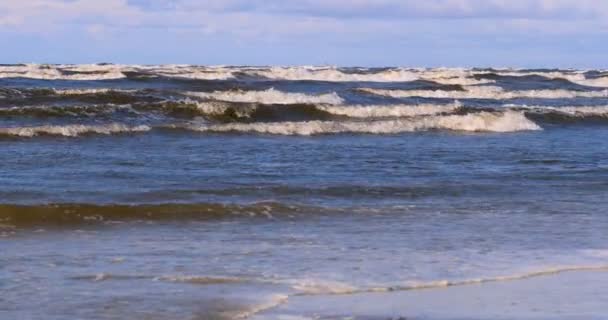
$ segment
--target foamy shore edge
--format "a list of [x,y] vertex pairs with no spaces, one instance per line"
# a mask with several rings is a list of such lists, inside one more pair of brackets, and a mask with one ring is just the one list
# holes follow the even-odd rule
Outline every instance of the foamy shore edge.
[[343,319],[366,320],[411,319],[608,319],[605,307],[608,303],[608,274],[605,270],[569,272],[505,282],[491,282],[460,286],[414,290],[364,293],[344,295],[311,295],[290,297],[287,303],[257,314],[249,319],[257,320],[274,320]]

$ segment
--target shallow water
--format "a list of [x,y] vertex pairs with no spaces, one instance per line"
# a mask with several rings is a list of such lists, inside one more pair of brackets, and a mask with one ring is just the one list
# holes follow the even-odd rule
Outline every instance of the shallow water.
[[[549,70],[373,69],[150,66],[0,66],[0,318],[89,319],[141,318],[150,319],[197,319],[262,317],[304,295],[333,304],[328,295],[361,294],[521,281],[573,272],[604,272],[608,266],[608,99],[604,71]],[[580,317],[597,319],[599,299],[586,290],[594,309]],[[563,316],[549,312],[556,301],[548,299],[540,318],[555,319]],[[288,315],[315,316],[296,303]]]

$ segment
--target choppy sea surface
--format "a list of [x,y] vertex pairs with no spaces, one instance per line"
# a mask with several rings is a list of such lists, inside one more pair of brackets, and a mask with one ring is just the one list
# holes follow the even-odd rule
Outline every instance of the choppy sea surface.
[[[0,319],[241,319],[262,316],[298,297],[311,296],[322,303],[323,297],[414,290],[427,290],[549,277],[564,273],[608,270],[608,70],[509,69],[277,67],[161,65],[29,65],[0,65]],[[608,309],[597,308],[553,314],[550,307],[538,319],[608,319]],[[334,319],[362,314],[322,315],[296,309],[275,319]],[[586,299],[601,305],[608,297],[597,292]]]

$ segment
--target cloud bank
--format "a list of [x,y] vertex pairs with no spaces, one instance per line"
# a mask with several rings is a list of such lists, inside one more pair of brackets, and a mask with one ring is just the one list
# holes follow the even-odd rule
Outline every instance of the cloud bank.
[[[496,64],[503,59],[506,65],[515,61],[513,57],[503,57],[508,47],[530,56],[517,64],[564,60],[564,64],[584,64],[574,60],[572,47],[585,48],[585,61],[597,61],[606,45],[595,43],[608,34],[608,1],[586,0],[296,0],[103,0],[2,0],[0,4],[0,44],[10,44],[8,54],[16,60],[19,56],[37,58],[31,50],[48,50],[49,59],[57,59],[60,49],[58,42],[64,46],[65,59],[90,60],[106,57],[110,60],[136,60],[134,44],[147,53],[142,62],[196,62],[208,60],[221,63],[222,57],[229,63],[274,63],[313,63],[323,63],[392,64],[420,63],[441,65],[440,57],[447,64],[472,64],[476,61],[487,61]],[[162,48],[163,44],[180,46],[183,52]],[[246,49],[247,55],[239,52],[240,58],[232,52]],[[27,40],[38,42],[28,46]],[[40,53],[40,59],[48,59]],[[463,56],[469,51],[470,57]]]

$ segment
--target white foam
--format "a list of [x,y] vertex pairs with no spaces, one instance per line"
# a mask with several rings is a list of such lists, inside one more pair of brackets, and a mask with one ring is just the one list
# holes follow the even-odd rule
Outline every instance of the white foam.
[[[0,78],[25,78],[47,80],[102,80],[119,79],[127,77],[122,72],[124,68],[120,66],[112,65],[50,65],[28,64],[21,66],[0,66]],[[71,74],[63,73],[61,70],[75,72]]]
[[394,134],[396,133],[422,131],[438,129],[443,130],[478,132],[511,132],[529,130],[541,130],[539,126],[525,117],[522,112],[508,111],[503,113],[497,113],[483,112],[464,115],[454,115],[407,118],[392,120],[360,121],[317,121],[295,122],[257,123],[235,123],[215,125],[201,124],[186,125],[185,129],[204,132],[251,132],[282,135],[307,135],[341,133]]
[[419,77],[424,80],[432,81],[438,83],[448,85],[474,85],[494,83],[496,82],[494,80],[486,79],[475,79],[474,77],[475,73],[470,70],[459,68],[436,68],[432,69],[422,69],[418,70]]
[[56,135],[70,137],[75,137],[84,134],[89,134],[93,133],[98,134],[107,134],[105,135],[127,132],[142,132],[149,131],[151,128],[145,125],[132,126],[116,123],[100,125],[48,125],[40,126],[22,127],[0,128],[0,135],[16,136],[23,137],[32,137],[40,135]]
[[53,92],[58,95],[76,95],[99,94],[112,92],[125,93],[132,93],[138,90],[121,89],[107,88],[80,88],[78,89],[52,89]]
[[339,106],[318,106],[317,108],[332,114],[346,116],[356,118],[371,118],[394,117],[409,117],[427,115],[432,115],[444,113],[453,112],[462,107],[461,103],[457,102],[450,105],[436,105],[432,104],[410,105],[373,105]]
[[419,97],[428,98],[472,99],[497,99],[532,98],[561,99],[584,97],[589,98],[608,97],[608,90],[598,91],[576,91],[560,89],[554,90],[529,90],[507,91],[499,87],[493,86],[467,86],[464,91],[427,90],[394,90],[363,88],[358,90],[372,94],[397,98]]
[[202,284],[210,285],[215,284],[219,284],[236,283],[245,281],[245,279],[234,277],[224,277],[202,276],[163,276],[154,278],[155,281],[179,282],[183,283]]
[[427,80],[443,84],[456,85],[467,85],[493,83],[493,80],[479,79],[474,79],[471,71],[465,69],[457,68],[419,69],[393,68],[375,72],[367,69],[362,69],[357,72],[352,73],[343,71],[335,67],[320,67],[303,66],[299,67],[272,67],[268,69],[257,69],[244,71],[245,73],[255,77],[262,77],[271,79],[288,80],[296,81],[301,80],[339,82],[408,82],[418,80]]
[[303,280],[292,281],[292,288],[300,292],[300,294],[310,295],[329,294],[347,294],[356,292],[360,290],[360,289],[352,285],[347,284],[342,282],[332,281],[324,281],[313,279],[301,279]]
[[198,111],[202,114],[209,115],[223,115],[228,109],[232,108],[236,116],[245,118],[250,116],[256,109],[256,105],[250,105],[246,104],[240,105],[236,108],[228,102],[220,101],[198,101],[190,99],[186,99],[178,102],[187,105],[194,105]]
[[271,87],[270,89],[262,91],[244,91],[240,90],[232,91],[217,91],[209,93],[203,92],[188,92],[187,95],[194,97],[221,101],[234,102],[273,104],[328,104],[335,105],[343,103],[343,99],[335,92],[326,94],[315,95],[311,95],[300,93],[290,93],[279,91]]
[[224,80],[233,79],[234,75],[232,71],[223,67],[207,67],[185,66],[169,66],[162,66],[148,69],[155,75],[173,78],[193,79],[200,80]]
[[389,69],[384,71],[365,73],[346,73],[334,67],[321,68],[309,67],[272,67],[266,70],[258,70],[246,72],[249,74],[255,76],[268,78],[272,79],[289,80],[295,81],[300,80],[322,81],[337,82],[407,82],[417,80],[418,76],[414,72],[403,69]]

